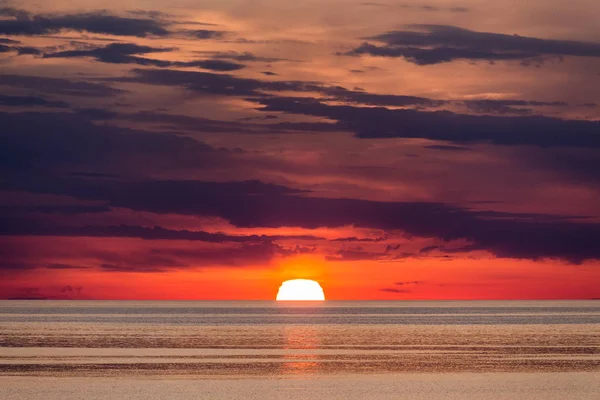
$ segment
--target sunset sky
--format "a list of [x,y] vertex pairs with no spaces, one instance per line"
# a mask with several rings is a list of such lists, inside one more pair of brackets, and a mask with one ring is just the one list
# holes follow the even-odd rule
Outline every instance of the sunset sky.
[[558,1],[411,0],[366,2],[357,0],[142,0],[0,1],[0,298],[105,299],[274,299],[281,281],[297,278],[318,280],[328,299],[600,299],[600,4],[597,0]]

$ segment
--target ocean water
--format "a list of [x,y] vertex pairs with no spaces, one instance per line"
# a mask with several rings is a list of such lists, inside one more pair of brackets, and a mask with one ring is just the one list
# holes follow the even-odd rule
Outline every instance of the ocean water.
[[[301,303],[248,301],[242,302],[49,301],[0,301],[0,398],[58,399],[75,391],[86,398],[277,398],[330,398],[365,398],[364,390],[372,386],[370,398],[390,398],[390,390],[398,384],[408,398],[435,398],[433,391],[443,398],[496,398],[563,398],[592,399],[600,392],[600,301],[555,301],[341,302]],[[496,397],[474,396],[473,389],[496,393]],[[359,385],[344,396],[353,383]],[[465,386],[458,383],[470,380],[473,384]],[[515,397],[515,391],[529,395]],[[161,397],[161,389],[170,389]]]

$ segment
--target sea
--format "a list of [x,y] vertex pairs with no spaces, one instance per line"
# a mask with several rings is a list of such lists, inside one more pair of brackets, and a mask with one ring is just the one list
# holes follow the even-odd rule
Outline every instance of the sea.
[[312,302],[238,301],[90,301],[0,300],[0,399],[218,399],[589,399],[600,400],[600,301],[334,301]]

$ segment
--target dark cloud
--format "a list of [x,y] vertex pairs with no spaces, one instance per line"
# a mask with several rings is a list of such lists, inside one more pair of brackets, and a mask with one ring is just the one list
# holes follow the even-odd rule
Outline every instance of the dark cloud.
[[[288,239],[293,240],[294,237],[278,236],[232,236],[228,239],[226,235],[205,233],[207,239],[186,243],[186,239],[180,239],[176,242],[156,238],[159,234],[151,234],[152,243],[145,245],[132,243],[127,253],[104,245],[76,247],[56,251],[43,249],[37,252],[31,252],[27,246],[7,246],[3,251],[4,258],[0,263],[0,272],[10,273],[41,268],[60,270],[91,269],[98,268],[105,271],[124,272],[161,272],[175,269],[205,267],[242,267],[269,263],[275,257],[286,257],[315,251],[315,247],[304,247],[297,245],[288,246],[274,243],[273,240]],[[47,257],[61,258],[59,263],[47,263]],[[137,229],[133,234],[138,234],[137,227],[126,227]],[[109,237],[131,237],[129,236],[108,236]],[[84,264],[80,263],[82,259],[86,260]],[[92,236],[98,238],[106,236]],[[306,238],[301,236],[297,240]]]
[[69,173],[69,175],[74,177],[93,178],[107,178],[109,179],[114,178],[118,178],[118,175],[101,173],[95,172],[73,172]]
[[79,265],[63,264],[58,263],[54,263],[52,264],[46,265],[45,268],[50,269],[66,270],[73,269],[86,269],[87,267]]
[[[0,271],[20,271],[24,270],[33,269],[37,267],[37,265],[26,262],[23,262],[11,260],[0,260]],[[2,253],[4,257],[8,256],[9,252],[3,249]]]
[[532,163],[538,167],[562,176],[570,182],[575,182],[596,185],[600,182],[600,155],[594,148],[589,149],[552,149],[552,151],[546,151],[532,156]]
[[279,58],[258,56],[252,53],[248,52],[244,52],[228,51],[224,52],[220,51],[198,51],[197,53],[202,55],[216,59],[226,59],[241,62],[265,62],[267,63],[281,61],[291,61],[291,60]]
[[[12,205],[10,206],[0,206],[0,215],[9,216],[13,216],[19,214],[36,212],[34,213],[64,214],[70,214],[93,213],[106,212],[110,211],[110,207],[102,206],[78,205],[38,205],[34,206],[16,205]],[[7,225],[4,229],[8,229]],[[1,232],[3,228],[0,228]]]
[[135,113],[121,113],[104,109],[94,108],[79,108],[75,110],[79,116],[88,118],[93,121],[129,121],[138,123],[155,125],[164,130],[173,130],[177,132],[190,131],[203,133],[208,132],[213,132],[255,134],[274,134],[308,132],[330,132],[339,130],[334,124],[325,123],[293,122],[285,122],[266,124],[248,122],[255,120],[268,120],[277,119],[277,116],[269,115],[241,118],[234,121],[225,121],[185,115],[169,114],[158,111],[143,111]]
[[429,145],[424,147],[424,148],[428,149],[446,151],[471,151],[471,149],[467,147],[456,146],[446,145]]
[[120,114],[117,112],[106,109],[100,108],[78,108],[75,110],[79,115],[87,117],[94,121],[101,120],[111,120],[117,118]]
[[401,246],[400,244],[395,244],[397,245],[387,245],[385,248],[385,252],[387,253],[398,250],[402,247]]
[[332,261],[392,261],[399,260],[414,256],[414,254],[407,252],[396,252],[400,247],[400,245],[387,245],[384,251],[368,251],[359,246],[347,247],[345,246],[326,257],[327,260]]
[[11,35],[45,35],[58,33],[64,30],[69,30],[121,36],[128,36],[145,37],[150,35],[159,36],[166,36],[169,32],[165,29],[164,22],[156,19],[144,18],[130,18],[111,15],[104,12],[96,12],[61,15],[33,15],[24,10],[2,9],[0,15],[13,18],[0,19],[0,34]]
[[[256,102],[264,105],[263,112],[267,110],[323,117],[338,121],[337,129],[331,124],[309,127],[315,131],[349,130],[357,133],[358,137],[371,138],[402,137],[452,141],[463,143],[488,142],[502,144],[529,144],[543,146],[586,146],[599,140],[596,134],[598,123],[590,121],[571,121],[548,117],[527,117],[495,115],[485,116],[458,114],[446,111],[436,113],[426,112],[421,108],[437,108],[447,105],[465,105],[469,108],[500,113],[507,110],[517,115],[520,111],[513,106],[566,106],[565,102],[546,102],[523,100],[438,100],[415,96],[370,93],[360,90],[351,90],[338,86],[328,86],[315,82],[287,81],[267,81],[206,72],[148,69],[133,69],[134,76],[110,79],[119,82],[131,82],[181,87],[188,90],[208,95],[247,96],[247,100]],[[362,104],[372,106],[383,106],[419,108],[406,110],[391,110],[384,108],[359,108],[327,105],[328,101]],[[271,92],[285,92],[316,93],[327,97],[318,100],[310,97],[279,97],[268,94]],[[545,134],[548,129],[553,134]]]
[[77,81],[66,79],[24,75],[4,74],[0,74],[0,85],[32,90],[60,95],[76,96],[83,97],[111,97],[126,92],[123,90],[113,88],[103,83],[92,83],[84,81]]
[[331,96],[337,101],[343,101],[353,103],[358,103],[367,105],[382,106],[394,106],[398,107],[409,106],[414,106],[437,107],[447,103],[446,101],[440,100],[434,100],[426,98],[413,96],[377,94],[369,93],[363,91],[353,90],[349,90],[342,87],[321,87],[318,91],[325,95]]
[[252,99],[263,105],[262,112],[282,112],[323,117],[336,121],[340,129],[354,132],[359,138],[420,138],[464,144],[471,143],[489,143],[503,145],[528,145],[544,147],[583,147],[600,148],[600,121],[570,120],[541,116],[500,116],[459,114],[447,111],[437,111],[433,112],[407,109],[395,109],[328,105],[315,100],[308,101],[277,97]]
[[409,25],[416,30],[408,31],[392,31],[365,39],[385,43],[380,46],[366,42],[346,54],[357,56],[365,54],[386,57],[402,57],[409,61],[419,65],[428,65],[459,60],[487,61],[516,60],[538,63],[549,57],[564,57],[568,56],[591,57],[600,57],[600,43],[546,39],[503,34],[473,31],[453,26],[437,25]]
[[442,247],[435,245],[430,245],[432,246],[427,246],[420,249],[418,253],[425,254],[429,253],[435,250],[438,250]]
[[131,121],[140,123],[160,125],[163,129],[186,130],[198,132],[230,132],[252,134],[312,132],[329,132],[337,130],[334,124],[322,123],[284,122],[269,124],[251,123],[247,121],[256,120],[267,120],[274,119],[273,116],[252,117],[239,119],[235,121],[224,121],[184,115],[170,114],[158,112],[141,112],[128,114],[124,113],[108,112],[101,110],[91,109],[78,110],[90,118],[97,120],[103,120],[114,119]]
[[219,71],[225,71],[223,72],[238,70],[246,67],[245,65],[227,61],[219,60],[195,60],[197,61],[181,62],[175,62],[171,65],[179,67],[197,67],[210,70]]
[[262,120],[273,120],[278,118],[278,116],[276,115],[263,115],[259,116],[245,117],[237,119],[237,121],[243,121]]
[[[42,51],[34,47],[24,46],[11,46],[0,44],[0,53],[4,53],[15,52],[19,55],[41,55]],[[1,40],[0,43],[2,43]]]
[[423,281],[397,281],[399,282],[394,282],[394,285],[398,286],[415,285],[420,285],[424,283]]
[[37,106],[53,108],[65,108],[69,107],[69,104],[62,101],[56,101],[48,100],[44,98],[37,96],[19,96],[0,94],[0,106],[21,107],[30,107]]
[[478,113],[503,114],[516,114],[525,115],[532,114],[533,109],[524,107],[550,106],[551,107],[565,107],[569,105],[564,102],[547,102],[518,100],[497,100],[483,99],[481,100],[469,100],[463,102],[468,108]]
[[99,266],[102,270],[116,272],[164,272],[169,270],[196,267],[213,267],[217,266],[238,267],[244,267],[252,265],[263,265],[270,262],[274,257],[288,254],[289,250],[272,242],[263,242],[259,243],[246,243],[214,246],[209,248],[179,248],[159,247],[144,251],[139,251],[127,256],[114,253],[96,254],[99,260],[105,259],[105,262],[100,261]]
[[411,291],[412,290],[393,288],[382,288],[379,290],[383,292],[394,293],[410,293]]
[[104,263],[99,266],[101,270],[109,272],[166,272],[169,268],[178,267],[182,267],[185,265],[177,263],[173,261],[169,260],[169,262],[163,262],[156,265],[138,263],[134,264],[125,263],[117,264],[112,264]]
[[18,54],[19,55],[40,55],[44,52],[34,47],[22,46],[17,46],[13,48]]
[[264,81],[246,78],[240,78],[226,74],[218,74],[205,72],[172,70],[164,69],[133,69],[134,76],[118,78],[111,78],[111,81],[122,82],[129,82],[182,87],[192,91],[203,93],[216,95],[239,96],[263,96],[265,91],[274,91],[278,92],[287,91],[303,92],[319,90],[319,86],[313,83],[296,81]]
[[110,63],[130,63],[128,56],[139,54],[169,52],[175,50],[172,48],[159,48],[139,45],[131,43],[112,43],[102,47],[83,50],[74,50],[51,53],[45,54],[44,58],[62,58],[85,57],[92,57],[99,61]]
[[139,54],[156,53],[173,51],[175,49],[169,48],[159,48],[146,46],[142,46],[130,43],[112,43],[107,46],[93,49],[81,50],[74,50],[45,54],[44,58],[63,58],[90,57],[100,62],[118,64],[136,64],[145,66],[164,67],[196,67],[218,71],[230,71],[242,69],[244,65],[232,62],[220,60],[171,61],[147,58],[135,56]]
[[63,113],[0,113],[0,124],[3,128],[0,132],[0,170],[34,174],[30,179],[40,178],[36,173],[51,173],[59,171],[71,172],[84,170],[106,173],[147,173],[152,170],[163,171],[180,168],[215,166],[231,161],[231,153],[225,150],[215,149],[205,144],[186,137],[169,134],[147,132],[106,125],[96,125],[82,115]]
[[7,44],[17,44],[21,43],[20,41],[6,38],[0,38],[0,43]]
[[388,239],[387,234],[386,236],[385,234],[380,237],[374,238],[368,238],[348,237],[332,239],[331,241],[334,242],[379,242],[384,241]]
[[[239,227],[273,227],[294,226],[306,228],[351,226],[386,230],[397,230],[411,236],[435,238],[442,241],[463,240],[471,243],[468,250],[485,250],[499,257],[536,259],[547,258],[558,258],[578,263],[588,259],[600,259],[600,248],[596,245],[600,239],[600,224],[589,222],[573,222],[569,217],[529,214],[502,213],[487,211],[473,211],[459,207],[436,203],[380,202],[350,199],[312,198],[286,187],[256,182],[147,181],[131,182],[99,180],[47,179],[4,181],[4,189],[35,191],[41,193],[67,195],[82,199],[104,201],[113,206],[148,212],[220,217]],[[346,253],[344,258],[368,255]]]
[[[175,240],[198,241],[212,243],[253,243],[270,242],[278,240],[324,240],[315,236],[283,235],[229,235],[221,233],[212,233],[203,231],[173,230],[156,226],[150,227],[122,225],[114,226],[63,226],[49,223],[39,219],[6,217],[1,219],[0,236],[53,236],[76,237],[110,237],[137,238],[147,240]],[[29,207],[28,211],[48,212],[47,207]],[[98,210],[87,210],[83,207],[77,212],[98,212]]]
[[[209,94],[236,96],[266,96],[268,92],[314,92],[327,96],[332,100],[366,104],[372,105],[407,106],[422,106],[435,107],[446,103],[446,101],[413,96],[373,94],[357,90],[350,90],[337,86],[327,86],[314,82],[290,81],[265,81],[247,78],[240,78],[231,75],[189,71],[148,69],[133,69],[135,76],[111,79],[115,81],[130,82],[183,87],[189,90]],[[295,101],[310,104],[319,102],[311,98],[286,98]]]
[[224,31],[213,30],[201,29],[202,30],[198,30],[190,31],[190,32],[193,36],[199,39],[220,39],[227,35],[229,33]]

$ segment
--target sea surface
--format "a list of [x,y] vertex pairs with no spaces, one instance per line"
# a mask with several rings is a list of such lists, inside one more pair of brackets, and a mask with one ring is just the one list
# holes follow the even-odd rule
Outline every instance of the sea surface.
[[341,398],[397,398],[392,395],[403,389],[405,398],[472,398],[548,398],[599,399],[600,387],[600,301],[407,301],[387,302],[375,301],[277,302],[259,301],[197,302],[175,301],[0,301],[0,397],[8,399],[57,399],[78,391],[80,398],[224,398]]

